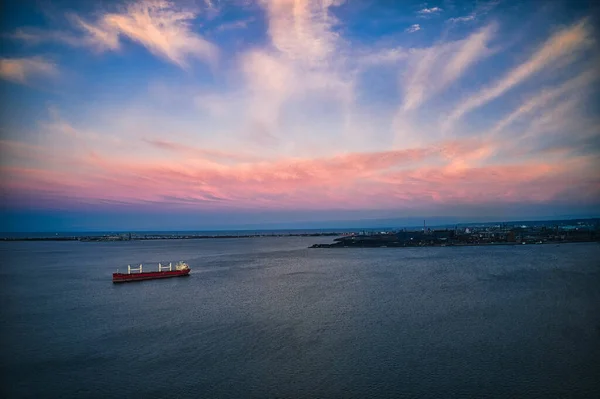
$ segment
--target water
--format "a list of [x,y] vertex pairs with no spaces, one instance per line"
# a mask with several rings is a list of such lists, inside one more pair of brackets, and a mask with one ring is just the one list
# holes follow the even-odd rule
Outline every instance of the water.
[[[342,233],[349,230],[343,229],[286,229],[248,230],[199,230],[177,231],[97,231],[85,232],[81,231],[75,232],[0,232],[0,239],[23,239],[56,238],[91,237],[98,237],[112,235],[120,235],[124,236],[130,233],[134,236],[161,236],[165,237],[170,236],[187,236],[191,235],[202,236],[244,236],[261,235],[266,236],[289,235],[314,234],[331,233]],[[365,231],[388,231],[389,229],[362,229]]]
[[[598,243],[555,245],[447,248],[306,249],[311,243],[332,241],[330,237],[261,238],[114,242],[0,242],[2,396],[39,398],[126,397],[138,398],[279,397],[307,398],[478,397],[598,397],[600,390],[600,248]],[[138,262],[152,263],[187,260],[193,269],[191,277],[115,285],[111,284],[111,272]]]

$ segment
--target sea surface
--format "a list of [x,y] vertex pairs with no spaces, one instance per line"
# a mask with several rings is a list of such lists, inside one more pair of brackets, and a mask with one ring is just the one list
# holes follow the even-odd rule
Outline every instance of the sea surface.
[[272,229],[252,230],[248,229],[242,230],[197,230],[175,231],[95,231],[87,232],[83,231],[71,232],[0,232],[0,239],[30,239],[53,238],[99,237],[104,236],[118,235],[125,236],[130,233],[134,236],[160,236],[164,237],[175,236],[187,236],[191,235],[202,236],[237,236],[244,237],[257,235],[266,236],[293,235],[333,233],[355,232],[359,230],[364,231],[389,231],[393,230],[392,228],[346,229],[335,228],[327,229],[321,229]]
[[[445,248],[307,249],[310,244],[331,242],[331,237],[275,237],[263,238],[110,242],[0,242],[1,397],[8,398],[472,398],[600,398],[600,247],[599,243]],[[186,260],[193,269],[190,277],[112,285],[111,273],[143,262],[146,270],[155,269],[158,262]]]

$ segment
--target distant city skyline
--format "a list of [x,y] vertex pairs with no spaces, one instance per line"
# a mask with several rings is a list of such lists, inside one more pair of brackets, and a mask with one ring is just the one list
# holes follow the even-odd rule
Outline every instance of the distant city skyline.
[[355,221],[427,219],[478,221],[600,216],[600,151],[598,5],[584,1],[503,1],[229,0],[47,1],[27,0],[2,4],[0,87],[3,102],[0,112],[0,213],[3,231],[120,230],[203,230],[266,226],[323,226]]

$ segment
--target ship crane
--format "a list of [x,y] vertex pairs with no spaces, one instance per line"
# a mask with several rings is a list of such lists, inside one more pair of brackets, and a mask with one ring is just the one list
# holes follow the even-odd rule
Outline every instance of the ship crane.
[[131,268],[130,264],[129,266],[128,264],[128,274],[131,274],[132,271],[139,271],[137,272],[142,273],[142,264],[140,264],[139,267],[135,268]]
[[159,272],[164,271],[162,270],[168,268],[169,271],[172,271],[172,263],[169,263],[168,267],[167,265],[165,265],[163,266],[160,262],[159,265]]

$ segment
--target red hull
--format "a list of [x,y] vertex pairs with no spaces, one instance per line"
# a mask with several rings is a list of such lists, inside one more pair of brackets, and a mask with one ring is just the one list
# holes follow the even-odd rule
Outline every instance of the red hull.
[[133,273],[129,274],[125,273],[113,273],[113,283],[122,282],[126,282],[148,280],[165,278],[185,276],[189,276],[190,269],[185,270],[167,271],[155,272],[151,272]]

